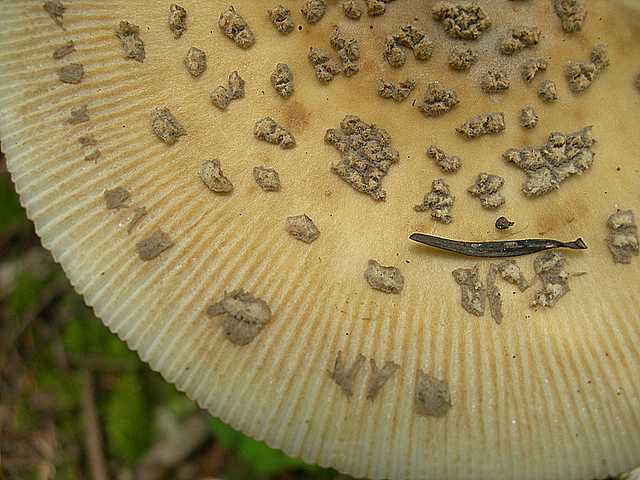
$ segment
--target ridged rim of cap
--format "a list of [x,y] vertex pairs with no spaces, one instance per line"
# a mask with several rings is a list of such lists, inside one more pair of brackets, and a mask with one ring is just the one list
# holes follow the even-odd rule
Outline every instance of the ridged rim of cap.
[[[67,1],[63,31],[36,1],[15,0],[3,5],[0,20],[0,138],[17,191],[44,244],[100,319],[166,379],[225,422],[291,455],[359,477],[402,479],[441,478],[592,479],[627,471],[640,464],[640,318],[639,261],[615,266],[606,246],[606,218],[619,206],[640,212],[638,189],[640,138],[637,128],[640,92],[634,90],[632,58],[640,58],[640,15],[619,3],[593,0],[584,31],[569,36],[562,33],[551,2],[480,2],[498,19],[480,45],[489,58],[506,25],[536,20],[546,36],[537,53],[551,60],[547,76],[561,86],[562,102],[554,107],[536,103],[545,124],[528,136],[516,125],[515,115],[524,102],[536,102],[535,91],[513,75],[509,97],[487,97],[477,87],[477,70],[462,75],[446,71],[446,37],[427,13],[433,2],[390,2],[386,16],[346,22],[339,4],[333,1],[325,19],[313,26],[302,22],[297,2],[289,1],[298,29],[289,37],[278,36],[265,15],[271,1],[238,6],[259,39],[253,48],[242,52],[218,31],[217,19],[227,2],[186,0],[190,30],[177,41],[166,26],[169,3],[110,1]],[[502,325],[464,313],[450,271],[480,263],[410,245],[407,234],[420,230],[452,237],[501,238],[489,222],[494,217],[463,191],[473,176],[486,168],[506,176],[509,218],[523,218],[514,235],[586,237],[589,253],[568,255],[570,269],[589,273],[572,279],[572,291],[552,309],[529,310],[530,293],[518,295],[502,283],[506,317]],[[353,191],[329,171],[338,153],[322,141],[323,134],[351,112],[388,130],[402,158],[386,180],[389,199],[381,205]],[[505,148],[541,143],[554,128],[567,133],[592,124],[597,141],[594,168],[544,199],[528,200],[519,193],[520,172],[498,160]],[[375,97],[375,80],[384,75],[398,79],[415,74],[421,89],[428,79],[456,85],[463,94],[460,107],[442,118],[425,120],[407,103],[395,106]],[[439,173],[423,154],[429,142],[440,141],[464,158],[463,173],[446,178],[457,193],[457,222],[442,228],[411,209]],[[219,321],[206,316],[207,307],[239,287],[268,302],[272,320],[251,344],[239,348],[224,337]],[[327,37],[334,23],[362,41],[362,72],[321,88],[305,58],[310,45],[331,51]],[[410,58],[404,70],[392,71],[379,59],[385,34],[414,17],[436,40],[435,56],[424,66]],[[566,59],[585,59],[598,40],[609,45],[612,66],[583,97],[567,91],[561,71]],[[443,418],[418,416],[415,404],[416,378],[421,370],[448,383],[452,407]],[[506,112],[509,127],[503,136],[467,142],[454,135],[453,126],[491,106]],[[211,106],[206,93],[224,81],[235,65],[247,79],[247,97],[223,114]],[[400,296],[371,290],[363,277],[369,257],[400,268],[406,281]],[[271,113],[296,135],[298,147],[287,151],[255,141],[251,130],[256,119]],[[168,106],[189,132],[170,148],[150,132],[150,111]],[[115,31],[121,19],[140,25],[148,54],[143,64],[124,59]],[[224,198],[208,191],[196,176],[198,165],[216,157],[237,188]],[[268,74],[281,57],[292,65],[298,82],[295,97],[282,102],[270,88]],[[339,351],[350,366],[360,353],[367,359],[354,384],[352,397],[346,396],[329,375]],[[310,245],[292,239],[283,228],[285,216],[305,213],[314,219],[322,234]],[[134,245],[161,227],[176,244],[150,263],[138,259]],[[400,366],[373,401],[365,398],[370,358],[380,367],[391,360]],[[262,163],[280,170],[284,191],[265,194],[252,183],[251,168]],[[193,43],[209,53],[209,67],[202,79],[189,78],[182,65],[183,55]],[[130,209],[105,210],[103,191],[124,185],[131,191]],[[84,64],[85,76],[77,86],[60,83],[56,69],[73,62]],[[85,162],[80,136],[94,136],[102,155],[98,162]],[[63,60],[53,60],[52,50],[71,39],[78,50]],[[70,110],[87,105],[90,122],[69,125]],[[130,235],[126,230],[138,206],[149,213]],[[531,258],[519,261],[528,276],[532,274]],[[526,55],[504,62],[513,69]]]

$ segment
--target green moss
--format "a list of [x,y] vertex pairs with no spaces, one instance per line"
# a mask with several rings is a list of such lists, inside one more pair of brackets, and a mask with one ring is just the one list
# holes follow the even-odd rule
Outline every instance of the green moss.
[[15,318],[21,317],[31,308],[37,305],[47,285],[49,279],[45,278],[40,278],[27,271],[22,271],[17,274],[14,286],[7,300],[7,304],[8,314]]
[[0,178],[0,231],[5,231],[16,227],[26,223],[26,218],[25,213],[19,202],[17,194],[15,192],[13,185],[8,178]]
[[238,454],[240,458],[252,466],[255,473],[262,476],[271,475],[276,475],[294,470],[305,470],[309,468],[305,463],[298,459],[293,458],[286,455],[280,451],[269,448],[265,443],[256,441],[247,437],[244,437],[239,449]]
[[89,309],[83,308],[76,317],[67,324],[63,336],[63,344],[67,353],[77,358],[85,356],[104,359],[107,363],[111,359],[116,360],[120,366],[130,364],[131,369],[135,369],[141,365],[135,353],[130,350],[125,343],[112,333],[93,315]]
[[33,415],[27,398],[23,395],[21,395],[15,406],[14,421],[14,426],[18,431],[25,432],[30,430],[35,427],[35,419]]
[[55,477],[56,480],[79,480],[80,478],[76,469],[76,466],[71,463],[64,463],[56,466]]
[[54,395],[60,408],[66,411],[77,409],[80,407],[81,389],[79,382],[75,374],[67,374],[57,369],[49,367],[50,368],[41,368],[36,371],[36,380],[39,389],[49,394]]
[[264,443],[252,439],[233,429],[217,419],[211,419],[211,427],[217,440],[224,449],[236,452],[238,456],[250,470],[253,477],[264,478],[295,471],[303,471],[316,474],[314,478],[322,478],[324,474],[331,476],[331,471],[325,471],[319,467],[308,465],[298,459],[290,457],[278,450],[272,449]]
[[137,463],[150,445],[152,440],[152,419],[148,401],[142,389],[137,374],[126,374],[117,380],[107,402],[104,422],[108,447],[111,457],[116,461],[126,465],[133,465]]

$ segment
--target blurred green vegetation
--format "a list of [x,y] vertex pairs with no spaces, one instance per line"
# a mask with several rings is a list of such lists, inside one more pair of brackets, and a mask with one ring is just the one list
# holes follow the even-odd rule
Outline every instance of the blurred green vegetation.
[[21,225],[25,222],[25,216],[20,204],[17,196],[14,191],[13,185],[6,174],[0,180],[0,233]]
[[[95,379],[95,402],[107,465],[114,478],[127,478],[122,472],[134,472],[153,446],[166,434],[158,424],[158,412],[165,412],[177,426],[198,411],[196,405],[153,372],[94,316],[92,312],[69,286],[61,270],[41,248],[30,223],[26,218],[7,175],[0,172],[0,268],[5,268],[10,279],[7,285],[0,284],[0,364],[2,407],[11,411],[8,421],[0,417],[8,437],[28,442],[39,438],[53,426],[56,452],[52,456],[56,479],[73,479],[90,478],[84,444],[86,434],[83,423],[83,375],[89,370]],[[205,465],[198,473],[231,480],[252,479],[331,479],[337,477],[335,472],[304,464],[243,435],[212,417],[209,424],[211,438],[206,446],[195,453],[194,465]],[[30,470],[11,448],[2,452],[3,463],[0,467],[0,478],[36,478],[36,465]],[[166,478],[176,478],[171,472]],[[214,463],[208,459],[218,457]]]
[[[217,440],[223,448],[236,452],[238,456],[250,470],[251,478],[267,478],[290,471],[303,471],[308,474],[306,478],[327,479],[336,477],[334,472],[327,471],[315,466],[308,465],[297,459],[289,457],[279,451],[269,448],[265,443],[254,440],[236,431],[218,419],[212,418],[211,425]],[[228,478],[232,480],[247,477],[234,475],[232,471]]]

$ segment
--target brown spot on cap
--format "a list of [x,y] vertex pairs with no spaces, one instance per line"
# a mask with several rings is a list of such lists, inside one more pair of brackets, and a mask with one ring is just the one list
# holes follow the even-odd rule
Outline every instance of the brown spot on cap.
[[309,124],[310,117],[311,115],[308,109],[301,103],[297,101],[291,101],[286,104],[284,111],[284,118],[289,129],[297,133],[303,132]]

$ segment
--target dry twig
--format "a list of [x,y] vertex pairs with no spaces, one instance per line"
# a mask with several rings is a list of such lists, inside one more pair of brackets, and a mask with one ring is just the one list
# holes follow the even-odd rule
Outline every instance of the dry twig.
[[82,407],[85,435],[85,447],[87,455],[91,477],[96,480],[108,480],[109,478],[103,451],[103,447],[97,411],[96,409],[94,392],[93,377],[89,370],[84,369],[82,373]]

